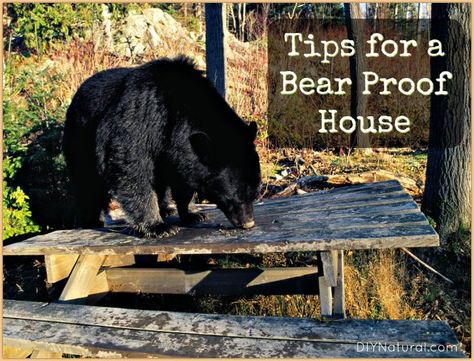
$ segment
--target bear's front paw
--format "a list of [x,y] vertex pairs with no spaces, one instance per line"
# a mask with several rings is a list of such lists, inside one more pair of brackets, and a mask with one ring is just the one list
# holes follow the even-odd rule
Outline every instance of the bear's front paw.
[[179,227],[175,225],[166,223],[158,223],[151,225],[138,225],[134,227],[134,228],[139,235],[146,238],[161,238],[170,237],[177,234],[179,231]]
[[183,224],[189,224],[189,225],[208,220],[208,217],[203,213],[195,212],[197,213],[189,213],[183,216],[180,216],[180,218]]

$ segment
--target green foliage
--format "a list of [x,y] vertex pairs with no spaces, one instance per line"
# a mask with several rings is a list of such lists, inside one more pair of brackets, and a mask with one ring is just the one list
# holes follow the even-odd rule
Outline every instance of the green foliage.
[[4,111],[3,154],[3,213],[4,237],[39,231],[40,227],[45,229],[62,225],[70,215],[70,203],[67,199],[66,184],[67,179],[61,149],[62,120],[64,119],[67,104],[57,86],[63,76],[47,64],[42,66],[38,59],[28,58],[28,62],[20,56],[13,55],[8,58],[5,68],[3,107]]
[[186,16],[180,16],[174,15],[175,19],[185,27],[189,32],[193,32],[198,33],[201,31],[201,24],[199,19],[195,17],[190,16],[184,17]]
[[4,180],[3,185],[3,235],[4,239],[14,236],[39,231],[40,229],[31,219],[31,213],[28,202],[29,197],[22,191],[20,187],[12,188],[7,186],[7,184]]
[[150,7],[148,3],[112,3],[108,5],[108,9],[111,14],[112,21],[118,21],[122,19],[127,16],[130,12],[134,12],[140,14],[144,8]]
[[85,38],[88,32],[92,34],[92,26],[101,16],[100,4],[88,4],[58,3],[54,4],[34,3],[17,3],[13,4],[7,4],[7,13],[11,20],[6,33],[12,33],[13,37],[19,37],[23,39],[24,46],[29,50],[34,49],[40,53],[51,47],[56,47],[68,42],[74,38]]

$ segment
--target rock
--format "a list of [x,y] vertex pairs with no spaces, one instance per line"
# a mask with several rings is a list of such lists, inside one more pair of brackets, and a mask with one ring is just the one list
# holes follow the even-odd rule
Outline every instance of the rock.
[[296,181],[299,187],[308,187],[310,188],[315,187],[319,185],[325,184],[328,180],[328,176],[306,176],[301,178]]
[[160,46],[163,42],[162,41],[156,32],[153,26],[149,26],[148,29],[148,33],[150,41],[150,43],[152,47],[156,47]]
[[[133,56],[142,55],[149,50],[158,48],[167,56],[174,56],[184,52],[182,49],[194,49],[199,48],[195,39],[191,37],[187,30],[177,21],[170,15],[158,8],[148,8],[143,10],[143,14],[138,14],[131,11],[122,24],[118,24],[114,27],[115,43],[112,50],[120,55]],[[198,38],[197,33],[193,37]]]

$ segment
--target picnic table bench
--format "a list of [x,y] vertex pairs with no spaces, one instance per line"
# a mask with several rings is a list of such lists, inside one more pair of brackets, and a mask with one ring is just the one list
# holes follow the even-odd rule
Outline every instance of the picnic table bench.
[[[3,247],[5,256],[26,255],[44,255],[48,282],[53,283],[68,278],[67,282],[59,298],[61,302],[77,303],[93,300],[110,292],[128,292],[189,294],[320,294],[321,316],[325,318],[344,318],[344,250],[396,248],[405,247],[431,247],[439,245],[439,238],[413,200],[395,180],[339,188],[291,197],[268,200],[255,206],[256,227],[250,230],[232,229],[218,209],[207,210],[210,220],[190,228],[182,228],[178,235],[160,240],[139,238],[121,233],[112,227],[101,229],[63,230],[41,235]],[[292,252],[318,251],[318,267],[305,267],[237,269],[207,269],[187,270],[164,268],[133,268],[136,255],[146,255],[235,254]],[[300,345],[291,351],[295,357],[305,350],[308,340],[303,338]],[[220,333],[221,341],[239,348],[232,336]],[[314,350],[307,355],[323,355],[326,348]],[[274,355],[269,350],[253,353],[257,356]],[[307,321],[295,320],[292,324],[297,329]],[[93,324],[101,329],[114,326],[106,324]],[[367,327],[384,328],[383,323],[376,326],[367,322]],[[89,307],[83,309],[85,313],[94,311]],[[436,325],[428,322],[423,328]],[[241,325],[243,332],[252,332]],[[224,316],[220,316],[222,320],[231,320]],[[210,354],[195,352],[200,356]],[[51,305],[50,310],[60,305]],[[16,335],[22,334],[17,328]],[[57,322],[49,318],[47,322]]]
[[55,303],[47,304],[36,302],[4,300],[4,342],[11,352],[18,350],[16,354],[25,357],[31,354],[35,357],[59,357],[64,354],[94,357],[198,357],[271,358],[370,357],[462,357],[458,342],[447,324],[441,321],[405,321],[343,320],[323,322],[308,318],[266,317],[253,317],[139,310]]

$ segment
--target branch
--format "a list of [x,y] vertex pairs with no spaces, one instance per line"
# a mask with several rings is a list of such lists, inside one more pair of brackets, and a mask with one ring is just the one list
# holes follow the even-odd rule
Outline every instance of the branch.
[[423,261],[411,252],[406,248],[402,247],[401,250],[403,251],[407,254],[425,267],[429,270],[436,274],[442,278],[446,281],[452,284],[454,284],[454,282],[448,278],[443,275],[439,272]]

